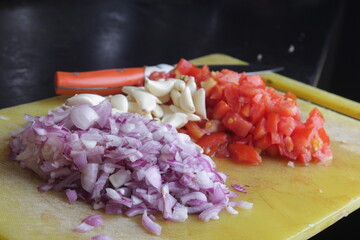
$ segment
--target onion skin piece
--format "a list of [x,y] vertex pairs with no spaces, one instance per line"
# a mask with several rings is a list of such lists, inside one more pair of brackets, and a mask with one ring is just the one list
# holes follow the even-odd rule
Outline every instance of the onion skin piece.
[[88,192],[91,193],[95,185],[96,179],[97,181],[97,176],[99,169],[99,164],[94,163],[90,163],[85,166],[84,170],[81,175],[81,184],[83,188],[84,189]]

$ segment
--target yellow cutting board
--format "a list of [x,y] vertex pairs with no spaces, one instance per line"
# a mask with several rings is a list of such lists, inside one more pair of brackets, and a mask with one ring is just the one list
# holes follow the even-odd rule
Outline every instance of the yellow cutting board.
[[[287,167],[287,160],[264,157],[262,165],[256,166],[239,165],[227,159],[223,160],[215,159],[218,169],[229,175],[227,185],[236,183],[250,185],[247,194],[240,193],[238,199],[246,200],[255,203],[252,210],[240,210],[238,215],[231,215],[224,210],[220,215],[220,219],[206,223],[198,220],[196,214],[183,223],[167,222],[158,217],[158,221],[163,228],[161,237],[148,234],[141,225],[141,217],[130,218],[120,215],[105,215],[102,210],[96,211],[81,201],[69,205],[64,192],[38,192],[36,187],[44,182],[29,170],[23,169],[17,163],[7,159],[7,134],[24,123],[22,114],[41,115],[46,114],[47,110],[61,105],[65,99],[64,95],[40,101],[0,110],[0,179],[0,239],[13,240],[28,239],[33,240],[88,239],[98,234],[107,234],[114,239],[207,239],[307,239],[360,207],[360,122],[356,120],[323,108],[319,107],[326,119],[326,129],[332,140],[331,147],[334,153],[333,164],[327,167],[311,164],[307,168],[296,164],[295,168]],[[87,216],[96,213],[102,213],[106,224],[87,233],[77,233],[72,230]],[[198,63],[245,63],[224,55],[215,54],[194,60]],[[298,102],[305,116],[315,105],[308,102],[299,100]]]

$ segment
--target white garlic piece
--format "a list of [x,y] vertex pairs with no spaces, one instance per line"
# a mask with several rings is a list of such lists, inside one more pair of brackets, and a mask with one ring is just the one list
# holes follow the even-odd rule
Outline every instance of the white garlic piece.
[[138,106],[137,102],[128,102],[128,112],[133,113],[137,113],[141,114],[141,109],[139,105]]
[[143,112],[147,113],[152,111],[156,107],[157,103],[161,102],[153,95],[147,92],[134,90],[133,92],[132,90],[132,95],[135,99],[139,106],[142,112]]
[[117,95],[112,96],[111,95],[110,100],[112,107],[118,110],[118,112],[128,112],[128,100],[125,96],[121,94],[117,94]]
[[180,108],[187,112],[193,113],[195,112],[195,108],[191,93],[190,88],[187,86],[181,94],[179,102],[179,106],[182,107]]
[[80,104],[89,104],[92,106],[97,105],[103,101],[104,99],[105,101],[105,97],[95,94],[77,94],[67,99],[65,103],[66,106],[72,106]]
[[181,93],[177,90],[173,89],[170,93],[170,96],[173,104],[177,106],[180,106],[180,101]]
[[192,95],[195,108],[195,113],[202,117],[203,119],[207,119],[206,108],[206,101],[205,90],[204,88],[200,88]]
[[141,87],[129,86],[125,86],[123,87],[122,88],[122,92],[127,94],[128,95],[132,95],[133,90],[134,91],[138,91],[140,90],[144,91],[145,89],[145,87]]
[[172,89],[174,85],[174,81],[160,81],[146,80],[145,83],[145,87],[149,92],[158,97],[161,97],[169,94]]
[[167,114],[163,116],[162,122],[166,124],[169,124],[176,128],[180,128],[182,127],[188,122],[187,115],[183,113],[175,113],[171,114]]
[[186,85],[189,87],[191,94],[194,94],[197,89],[197,84],[196,86],[195,78],[192,76],[190,76]]

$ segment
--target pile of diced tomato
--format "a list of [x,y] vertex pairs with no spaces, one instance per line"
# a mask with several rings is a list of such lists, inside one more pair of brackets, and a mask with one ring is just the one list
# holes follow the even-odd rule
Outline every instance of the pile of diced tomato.
[[296,96],[291,93],[283,94],[270,87],[266,87],[261,75],[248,75],[225,69],[219,72],[211,72],[207,66],[199,68],[182,58],[173,71],[166,73],[155,73],[149,78],[156,79],[160,78],[194,76],[198,85],[206,90],[207,120],[188,122],[182,131],[190,135],[195,142],[203,148],[206,155],[222,158],[230,156],[238,162],[254,164],[258,164],[262,161],[260,154],[268,154],[272,156],[280,156],[305,165],[312,161],[321,164],[328,165],[332,159],[332,152],[329,146],[330,140],[324,128],[324,118],[316,107],[310,112],[307,120],[303,122],[300,118],[300,109],[296,102]]

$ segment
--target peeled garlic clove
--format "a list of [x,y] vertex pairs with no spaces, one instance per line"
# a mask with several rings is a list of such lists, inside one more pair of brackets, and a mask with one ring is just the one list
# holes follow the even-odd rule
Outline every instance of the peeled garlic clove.
[[197,89],[197,84],[196,86],[195,78],[192,76],[190,76],[186,85],[190,88],[191,94],[194,94]]
[[181,93],[177,90],[173,89],[170,93],[170,96],[172,101],[174,105],[178,106],[180,105],[180,101]]
[[133,113],[137,113],[141,114],[141,109],[137,102],[128,102],[128,112]]
[[187,119],[187,115],[183,113],[174,113],[172,114],[167,114],[163,116],[162,122],[166,124],[169,124],[176,128],[180,128],[184,126],[188,121]]
[[195,112],[195,108],[191,93],[190,89],[189,87],[185,87],[184,91],[182,92],[179,100],[179,104],[180,108],[184,110],[186,112],[194,113]]
[[174,81],[160,81],[146,80],[145,83],[145,87],[149,92],[158,97],[161,97],[169,94],[172,89],[174,85]]
[[159,105],[155,105],[157,106],[153,109],[155,110],[152,110],[151,114],[156,118],[160,118],[163,117],[164,113],[164,112],[161,106]]
[[134,90],[136,91],[132,91],[132,95],[135,99],[139,106],[141,110],[141,112],[145,112],[146,113],[151,112],[155,108],[157,104],[156,97],[151,94],[147,92],[142,91],[138,91]]
[[171,99],[170,94],[165,95],[157,98],[163,103],[163,104],[169,102]]
[[183,110],[180,108],[174,105],[170,105],[169,107],[172,112],[177,113],[177,112],[186,114],[187,115],[187,119],[190,121],[200,121],[201,119],[201,117],[197,115],[192,113],[188,113]]
[[187,119],[190,121],[201,121],[201,117],[195,114],[189,113],[187,113]]
[[95,94],[77,94],[73,96],[66,100],[65,105],[68,106],[72,106],[80,104],[89,104],[92,106],[97,105],[104,100],[105,100],[105,97]]
[[177,90],[181,92],[185,89],[186,85],[186,83],[182,80],[181,79],[169,78],[168,81],[173,81],[174,83],[173,89]]
[[123,87],[122,88],[122,92],[129,95],[132,95],[133,90],[134,91],[145,90],[145,87],[141,87],[129,86],[125,86]]
[[195,108],[195,113],[202,117],[203,119],[207,119],[206,110],[206,103],[205,94],[206,96],[205,89],[203,88],[199,88],[193,95],[193,100]]
[[146,113],[142,114],[143,116],[150,120],[154,119],[153,118],[152,114],[150,113]]
[[174,113],[170,108],[170,106],[168,105],[160,105],[161,108],[164,114],[165,115]]
[[125,96],[121,94],[118,94],[110,97],[110,101],[112,105],[112,107],[118,110],[120,111],[118,112],[127,112],[128,110],[128,100]]

